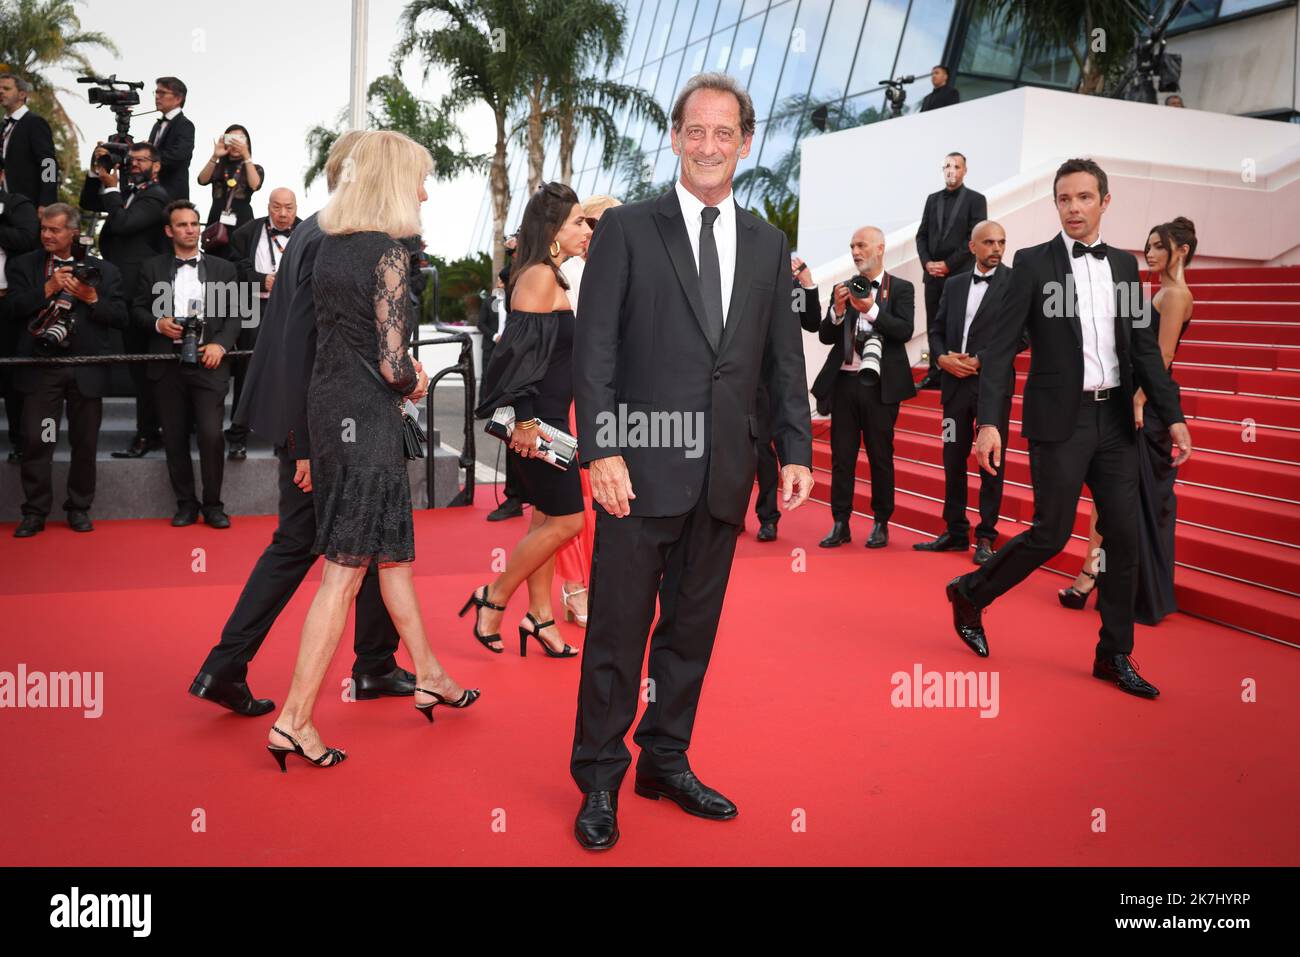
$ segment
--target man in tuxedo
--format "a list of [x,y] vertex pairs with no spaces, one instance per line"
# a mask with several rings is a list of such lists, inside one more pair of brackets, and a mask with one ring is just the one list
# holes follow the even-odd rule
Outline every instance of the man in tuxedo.
[[[924,270],[923,281],[928,336],[933,336],[938,314],[938,304],[946,277],[971,268],[974,260],[969,250],[969,242],[974,225],[987,219],[987,201],[983,195],[963,185],[968,166],[963,154],[954,151],[945,157],[943,167],[945,188],[927,196],[916,240],[917,253]],[[929,372],[917,386],[921,389],[939,388],[940,380],[936,356],[931,353]]]
[[950,84],[950,78],[948,68],[942,65],[936,65],[931,69],[932,91],[923,98],[919,112],[925,112],[958,103],[960,99],[959,91]]
[[[758,493],[755,504],[755,513],[760,525],[755,539],[760,542],[776,541],[780,512],[777,504],[778,470],[777,451],[772,441],[770,403],[765,384],[771,377],[771,370],[766,364],[761,379],[756,406],[759,433],[756,439]],[[792,283],[792,308],[802,328],[810,333],[818,331],[820,324],[820,307],[819,294],[810,269],[802,258],[794,256],[791,261]]]
[[[772,435],[782,464],[783,502],[789,510],[803,503],[811,489],[811,432],[802,349],[791,299],[789,246],[783,233],[739,207],[731,191],[736,165],[750,150],[756,117],[750,96],[728,74],[709,73],[692,76],[678,95],[671,113],[671,148],[681,159],[681,181],[656,198],[605,210],[590,243],[576,328],[573,362],[577,425],[597,509],[586,640],[570,771],[584,795],[574,828],[578,843],[591,851],[611,848],[618,839],[618,790],[631,759],[623,739],[637,712],[647,631],[660,604],[649,652],[649,678],[654,691],[633,738],[640,747],[634,791],[650,799],[668,798],[690,814],[718,821],[736,817],[736,805],[693,775],[687,757],[699,696],[716,633],[736,542],[755,478],[756,395],[767,363]],[[670,418],[694,423],[700,441],[643,441],[645,425]]]
[[[99,161],[108,154],[102,145],[96,148],[82,188],[80,206],[84,209],[108,214],[98,237],[103,256],[120,270],[126,297],[134,297],[141,263],[164,253],[169,245],[164,230],[164,210],[170,200],[166,192],[158,183],[160,161],[157,149],[149,142],[136,142],[130,148],[126,183],[120,184],[117,170],[103,168]],[[139,458],[162,447],[161,426],[145,364],[133,363],[127,367],[136,389],[137,432],[127,449],[111,452],[113,458]],[[148,350],[149,332],[130,322],[123,334],[123,343],[127,353],[138,354]]]
[[57,200],[59,173],[51,128],[46,120],[27,107],[27,100],[32,88],[27,80],[12,74],[0,75],[0,103],[5,115],[0,125],[0,184],[6,192],[20,194],[32,201],[39,211]]
[[[21,328],[18,322],[10,322],[5,300],[8,290],[5,266],[22,254],[40,247],[40,225],[34,204],[27,197],[0,189],[0,356],[11,357],[16,354]],[[21,462],[22,452],[21,410],[23,394],[15,387],[14,379],[17,369],[0,369],[0,387],[3,391],[11,450],[8,454],[8,462],[15,463]]]
[[[177,528],[195,524],[201,511],[205,523],[214,528],[227,529],[231,523],[220,497],[224,463],[221,429],[225,396],[229,386],[230,372],[224,357],[235,345],[243,317],[236,267],[223,259],[201,255],[198,247],[201,228],[196,207],[186,200],[174,200],[166,208],[166,233],[173,249],[142,264],[132,309],[132,321],[149,333],[148,352],[177,356],[181,361],[147,363],[147,374],[154,387],[170,480],[179,505],[171,524]],[[183,361],[183,322],[201,317],[197,362]],[[196,494],[190,447],[190,433],[196,426],[202,479],[202,506]]]
[[849,247],[858,273],[870,286],[870,296],[856,296],[844,282],[835,286],[832,303],[820,325],[819,340],[832,346],[811,390],[820,414],[831,414],[832,475],[831,498],[834,527],[819,544],[824,549],[851,542],[850,519],[853,507],[857,453],[865,445],[870,465],[873,528],[865,544],[867,548],[882,548],[888,544],[888,522],[894,510],[893,436],[901,402],[916,395],[905,345],[914,334],[914,287],[907,280],[884,272],[885,236],[876,226],[865,226],[854,233]]
[[[230,259],[235,262],[242,281],[255,287],[258,304],[258,320],[241,329],[237,344],[239,350],[251,351],[255,348],[260,322],[276,279],[276,273],[294,230],[302,222],[297,216],[296,195],[288,188],[278,188],[271,191],[268,204],[268,216],[255,218],[234,231],[230,240]],[[235,423],[235,411],[239,404],[246,378],[249,358],[233,359],[234,389],[230,427],[225,432],[229,460],[246,460],[247,425]]]
[[[945,500],[943,516],[948,528],[933,541],[913,544],[918,551],[966,551],[969,547],[970,523],[966,516],[967,490],[967,464],[974,436],[982,359],[993,329],[1006,319],[1004,311],[1005,296],[1010,283],[1011,267],[1001,265],[1006,243],[1005,231],[997,222],[985,221],[975,226],[969,246],[976,259],[974,269],[948,276],[939,304],[938,315],[930,341],[931,354],[938,357],[942,378],[943,436],[943,460],[945,472]],[[980,521],[975,533],[976,547],[973,562],[983,566],[992,556],[1003,486],[1002,471],[992,474],[981,471],[979,503]],[[1007,383],[1006,401],[997,422],[1001,436],[1007,437],[1013,383]]]
[[161,166],[159,180],[171,200],[189,199],[189,169],[195,142],[194,123],[182,112],[187,96],[187,87],[179,78],[169,76],[156,79],[155,107],[161,115],[152,128],[147,140],[159,150]]
[[[317,336],[312,282],[314,262],[323,236],[314,214],[298,225],[278,264],[243,393],[233,419],[272,441],[279,461],[279,521],[274,535],[255,566],[220,636],[188,690],[190,694],[246,716],[259,716],[275,709],[273,700],[254,698],[246,682],[248,666],[280,613],[318,558],[313,552],[316,530],[311,481],[311,442],[307,419],[307,393],[313,368]],[[356,600],[355,633],[356,660],[352,671],[355,699],[364,700],[386,695],[414,695],[414,674],[397,666],[394,654],[400,639],[382,601],[374,562],[366,573]],[[348,131],[333,144],[325,168],[327,186],[332,193],[342,173],[344,162],[363,131]]]
[[[80,212],[67,204],[51,203],[42,210],[40,233],[41,248],[7,261],[8,292],[3,301],[8,323],[19,324],[18,357],[88,356],[112,354],[111,330],[127,321],[118,271],[111,264],[85,254],[81,264],[101,271],[97,284],[74,278],[74,246],[80,231]],[[41,532],[53,503],[52,462],[58,426],[66,402],[71,457],[64,508],[70,528],[85,533],[94,528],[87,514],[94,500],[98,435],[102,417],[102,397],[109,381],[107,365],[59,366],[15,368],[15,387],[24,394],[22,430],[23,446],[21,477],[25,499],[15,537],[26,538]],[[38,337],[29,330],[34,319],[62,315],[49,334]],[[67,331],[60,345],[51,340],[59,338],[58,330]]]
[[990,654],[981,610],[1061,550],[1070,539],[1082,483],[1091,489],[1105,548],[1104,569],[1098,585],[1101,628],[1092,673],[1131,694],[1153,699],[1160,692],[1138,674],[1131,661],[1138,558],[1138,458],[1132,397],[1139,386],[1168,427],[1177,450],[1173,464],[1181,464],[1191,453],[1191,439],[1180,408],[1178,389],[1168,375],[1143,297],[1136,258],[1100,240],[1101,219],[1110,202],[1107,175],[1092,159],[1069,159],[1057,169],[1053,193],[1062,231],[1043,244],[1018,250],[1001,322],[996,325],[981,357],[976,454],[984,471],[1004,469],[999,420],[1011,389],[1014,357],[1027,330],[1032,359],[1023,395],[1022,432],[1028,442],[1035,505],[1033,525],[1002,547],[986,565],[947,584],[957,636],[981,658]]

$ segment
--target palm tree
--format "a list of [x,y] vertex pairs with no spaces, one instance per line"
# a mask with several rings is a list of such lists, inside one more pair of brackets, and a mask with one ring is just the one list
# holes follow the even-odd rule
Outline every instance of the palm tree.
[[30,108],[50,119],[60,168],[66,172],[61,187],[61,198],[74,204],[80,191],[79,130],[66,111],[58,96],[72,91],[54,85],[47,75],[48,70],[59,68],[81,73],[94,73],[87,51],[93,47],[117,56],[118,49],[108,36],[102,33],[82,30],[75,0],[0,0],[0,60],[10,72],[26,79],[34,87],[29,99]]
[[786,235],[791,251],[797,247],[799,200],[796,195],[791,194],[775,202],[764,197],[761,210],[752,206],[749,211],[756,216],[783,231]]

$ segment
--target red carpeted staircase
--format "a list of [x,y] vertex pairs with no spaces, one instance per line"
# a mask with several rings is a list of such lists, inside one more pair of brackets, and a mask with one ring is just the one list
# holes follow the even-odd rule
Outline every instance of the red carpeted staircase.
[[[1194,456],[1179,470],[1175,594],[1182,611],[1267,637],[1300,644],[1300,266],[1188,270],[1196,305],[1177,356],[1175,370],[1195,448]],[[943,479],[939,392],[929,389],[903,405],[897,425],[895,445],[897,506],[892,522],[934,535],[942,530]],[[1026,442],[1019,434],[1020,395],[1029,361],[1027,353],[1017,358],[1017,396],[1013,405],[1000,543],[1024,530],[1033,517]],[[1079,572],[1086,544],[1091,502],[1085,487],[1070,545],[1047,566],[1072,576]],[[814,422],[814,471],[819,473],[815,497],[828,502],[831,459],[827,419]],[[869,472],[865,454],[860,452],[855,510],[869,515]],[[972,456],[968,464],[971,523],[977,523],[978,468]]]

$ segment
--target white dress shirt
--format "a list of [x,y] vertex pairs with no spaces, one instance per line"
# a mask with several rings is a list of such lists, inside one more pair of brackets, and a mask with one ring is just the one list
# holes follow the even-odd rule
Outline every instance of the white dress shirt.
[[[268,233],[265,223],[259,231],[259,237],[254,259],[254,271],[264,274],[275,274],[291,237],[278,236],[273,239],[281,245],[278,249]],[[259,288],[258,294],[261,299],[268,299],[270,294],[265,288]]]
[[569,283],[569,287],[566,292],[572,308],[576,314],[578,303],[580,283],[586,261],[580,256],[572,256],[560,265],[560,271]]
[[25,116],[28,111],[28,107],[24,104],[7,117],[15,122],[6,124],[7,130],[4,136],[2,145],[0,143],[0,156],[7,155],[7,150],[10,138],[18,122]]
[[169,127],[171,121],[183,110],[179,106],[164,114],[161,118],[161,123],[156,134],[151,142],[156,146],[158,142],[163,136]]
[[[719,213],[712,227],[719,260],[724,327],[726,322],[734,279],[736,262],[736,213],[733,193],[729,193],[717,206]],[[699,236],[702,225],[702,211],[705,204],[686,189],[678,179],[675,186],[698,273],[699,267]]]
[[[1076,258],[1071,254],[1075,241],[1062,230],[1060,235],[1070,262],[1076,290],[1082,341],[1083,367],[1083,390],[1089,391],[1120,386],[1119,363],[1115,338],[1115,295],[1113,278],[1108,258],[1097,259],[1086,254]],[[1101,241],[1100,237],[1093,243],[1087,245],[1095,245]]]
[[[863,331],[870,335],[873,331],[873,323],[879,314],[880,309],[878,299],[882,290],[878,288],[874,291],[872,308],[865,314],[858,314],[856,328]],[[861,368],[861,356],[854,350],[852,362],[842,363],[840,371],[851,372],[858,372]],[[837,316],[834,311],[833,297],[828,311],[833,325],[838,326],[843,324],[844,316]],[[874,275],[867,277],[870,282],[883,284],[884,270],[882,266]],[[848,307],[846,304],[845,315]]]
[[[199,279],[197,266],[193,267],[176,267],[176,274],[173,286],[173,317],[178,320],[189,315],[189,304],[191,300],[205,301],[203,284]],[[186,257],[202,259],[202,253],[196,250],[193,257]],[[156,329],[161,319],[155,321]],[[172,251],[175,258],[181,258]],[[177,339],[174,344],[180,344]]]
[[973,276],[991,276],[996,272],[997,266],[985,272],[976,264],[974,268],[967,299],[963,330],[960,352],[966,354],[966,345],[970,327],[988,288],[989,282],[974,283]]

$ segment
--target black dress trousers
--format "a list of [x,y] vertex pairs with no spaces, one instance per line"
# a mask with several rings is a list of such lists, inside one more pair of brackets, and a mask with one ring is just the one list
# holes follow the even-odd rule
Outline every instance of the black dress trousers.
[[[53,505],[52,462],[57,436],[57,429],[66,402],[71,461],[67,480],[67,497],[63,505],[65,510],[89,511],[95,494],[97,442],[102,418],[102,398],[83,396],[77,385],[73,366],[41,368],[36,388],[24,396],[21,427],[23,456],[20,474],[25,498],[21,514],[45,518]],[[45,428],[50,421],[54,424],[52,431]]]
[[840,371],[833,385],[831,425],[832,467],[831,500],[833,517],[838,522],[849,522],[852,511],[858,450],[865,444],[869,461],[871,481],[871,507],[875,521],[888,522],[895,508],[894,449],[894,431],[901,403],[884,403],[881,397],[881,384],[878,377]]
[[190,450],[191,425],[196,426],[202,485],[202,507],[207,508],[224,508],[221,498],[225,451],[222,429],[225,396],[230,374],[222,368],[211,370],[198,366],[184,366],[179,363],[163,363],[162,375],[153,385],[170,479],[179,507],[199,508]]
[[[956,387],[948,401],[943,404],[943,461],[945,473],[945,501],[943,515],[949,533],[958,538],[969,539],[970,523],[966,515],[968,492],[968,464],[976,425],[979,385],[979,374],[956,380]],[[1000,468],[994,476],[981,469],[979,499],[980,521],[976,528],[976,539],[996,540],[998,515],[1003,494],[1004,470]],[[1009,402],[997,424],[1005,449],[1008,435],[1010,406]]]

